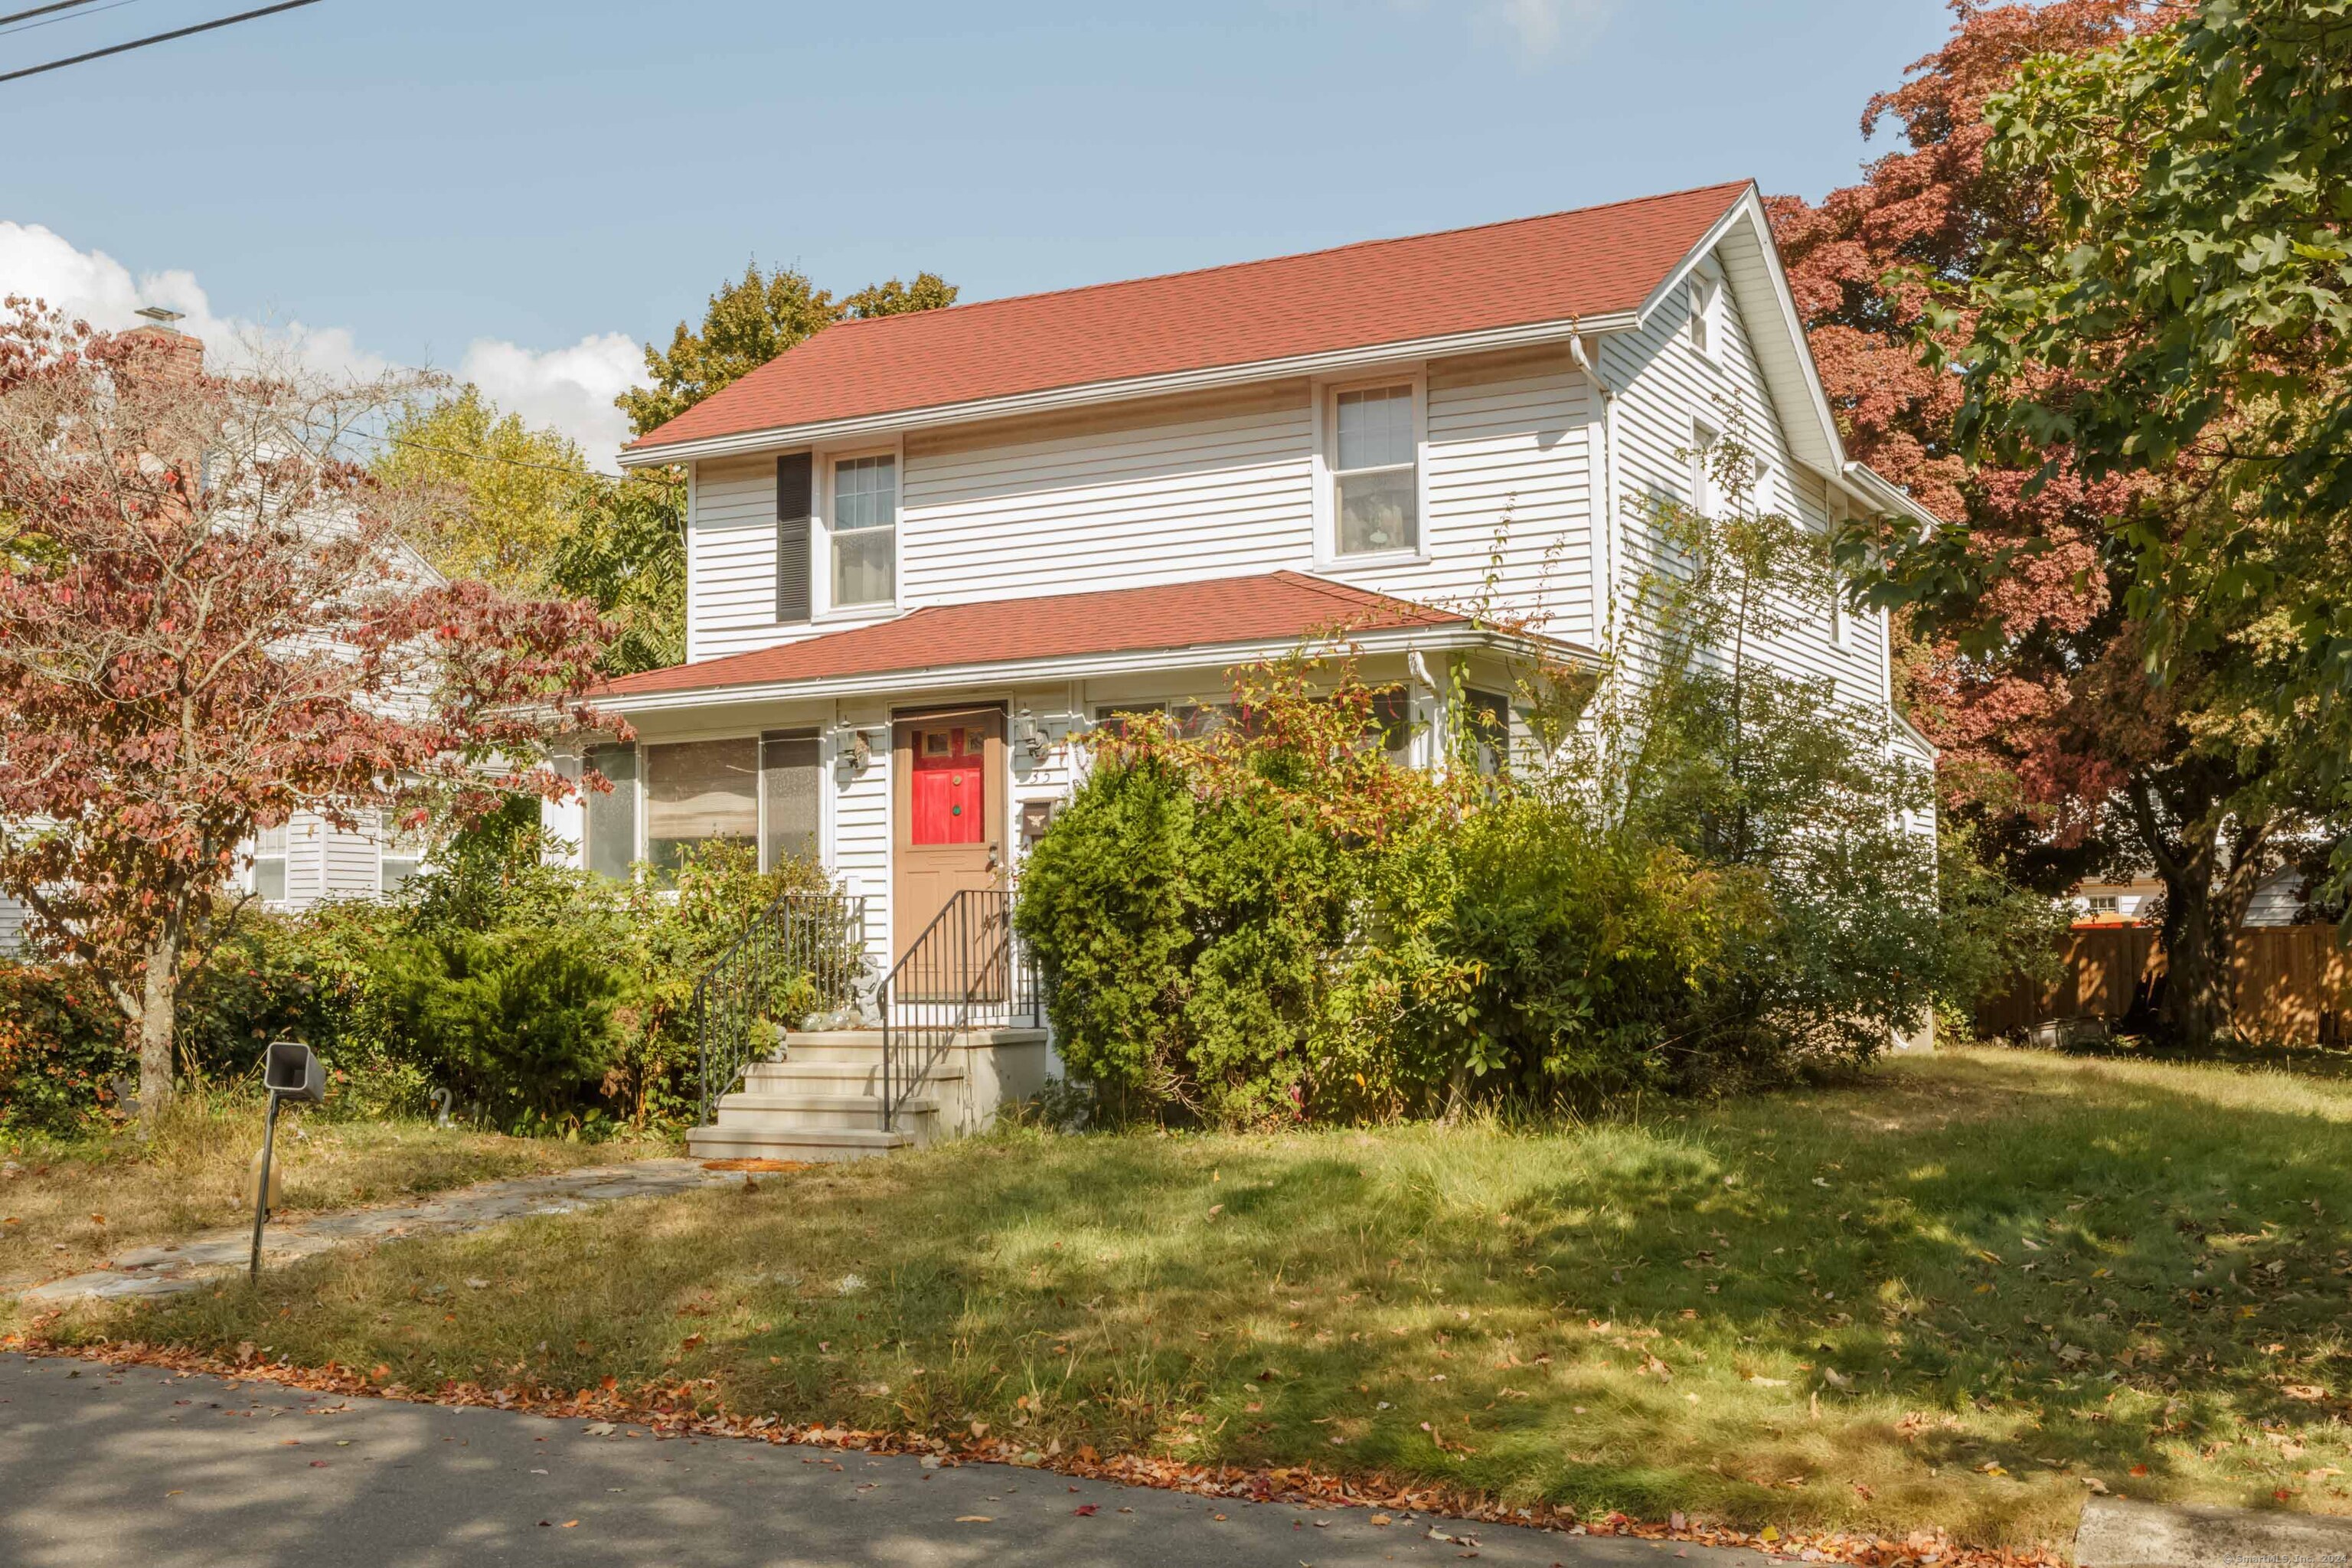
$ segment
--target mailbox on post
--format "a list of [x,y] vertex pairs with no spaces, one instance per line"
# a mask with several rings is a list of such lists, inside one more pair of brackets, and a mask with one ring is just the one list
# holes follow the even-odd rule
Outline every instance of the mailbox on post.
[[273,1096],[318,1103],[324,1100],[324,1075],[322,1064],[309,1046],[299,1040],[285,1039],[269,1043],[264,1063],[264,1086]]
[[283,1039],[268,1043],[263,1064],[263,1084],[268,1095],[264,1143],[257,1173],[255,1211],[249,1275],[257,1281],[261,1261],[263,1230],[268,1209],[275,1125],[281,1100],[297,1100],[317,1104],[324,1100],[325,1084],[323,1066],[308,1044],[298,1040]]

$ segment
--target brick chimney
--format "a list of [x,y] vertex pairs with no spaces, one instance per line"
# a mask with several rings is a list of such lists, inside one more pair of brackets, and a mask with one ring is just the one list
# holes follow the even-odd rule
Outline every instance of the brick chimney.
[[175,381],[192,383],[203,373],[205,350],[202,341],[179,330],[173,323],[183,319],[184,313],[152,305],[136,312],[148,323],[121,333],[124,338],[155,345],[166,352],[157,359],[158,374]]

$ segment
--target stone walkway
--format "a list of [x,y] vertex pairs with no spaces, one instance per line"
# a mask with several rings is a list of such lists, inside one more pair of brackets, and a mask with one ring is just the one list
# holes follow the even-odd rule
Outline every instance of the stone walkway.
[[2231,1508],[2163,1505],[2095,1497],[2086,1506],[2074,1543],[2077,1568],[2344,1568],[2352,1562],[2352,1520],[2275,1511],[2255,1511]]
[[[383,1239],[475,1230],[529,1215],[560,1215],[610,1201],[675,1194],[710,1184],[743,1181],[741,1173],[709,1171],[695,1159],[667,1158],[484,1183],[406,1204],[337,1211],[266,1227],[264,1266],[278,1266],[340,1247]],[[79,1300],[163,1296],[190,1290],[226,1271],[245,1269],[250,1260],[250,1226],[173,1242],[127,1249],[98,1269],[14,1290],[27,1304],[56,1306]]]

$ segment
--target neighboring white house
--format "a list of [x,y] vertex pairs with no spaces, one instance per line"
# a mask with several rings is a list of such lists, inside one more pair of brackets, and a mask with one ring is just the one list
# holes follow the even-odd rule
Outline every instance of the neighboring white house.
[[[422,847],[404,836],[373,826],[339,828],[310,810],[297,810],[283,826],[262,831],[251,847],[252,858],[238,879],[269,910],[294,913],[330,900],[372,897],[394,890],[417,868],[424,853]],[[152,307],[141,312],[153,321],[126,335],[146,335],[170,342],[192,371],[202,366],[205,350],[201,341],[169,325],[178,314]],[[20,950],[26,912],[21,902],[0,893],[0,956]],[[439,582],[441,574],[421,555],[403,542],[399,570],[422,581]]]
[[[866,900],[871,950],[887,968],[956,888],[1003,882],[1082,769],[1084,731],[1118,710],[1214,703],[1229,667],[1346,623],[1373,679],[1406,681],[1415,725],[1431,728],[1457,684],[1492,716],[1530,657],[1600,647],[1632,585],[1662,554],[1643,502],[1656,495],[1711,505],[1699,452],[1735,418],[1763,464],[1758,504],[1825,529],[1847,514],[1927,515],[1843,453],[1754,185],[1739,183],[1492,226],[833,326],[629,447],[627,465],[683,465],[689,473],[688,663],[614,681],[599,702],[636,727],[635,745],[596,753],[614,792],[549,808],[548,825],[611,874],[715,837],[758,843],[763,858],[812,851]],[[1885,618],[1831,613],[1769,650],[1783,668],[1833,680],[1840,695],[1879,705],[1892,697]],[[1507,636],[1464,614],[1483,595],[1525,629]],[[1900,744],[1927,763],[1927,744],[1901,725]]]

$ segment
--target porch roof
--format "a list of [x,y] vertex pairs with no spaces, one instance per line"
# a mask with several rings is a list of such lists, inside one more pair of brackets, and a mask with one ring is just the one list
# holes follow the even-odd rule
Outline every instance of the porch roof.
[[[1440,634],[1478,632],[1471,616],[1289,571],[1142,587],[927,606],[881,623],[850,628],[751,652],[619,678],[599,689],[595,700],[618,708],[671,705],[700,695],[742,697],[762,689],[824,687],[868,679],[896,687],[910,676],[961,676],[997,668],[1201,650],[1209,663],[1217,650],[1274,648],[1323,637],[1376,644]],[[1524,641],[1480,632],[1475,640]]]

